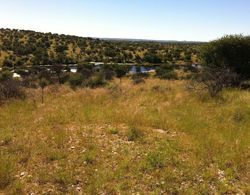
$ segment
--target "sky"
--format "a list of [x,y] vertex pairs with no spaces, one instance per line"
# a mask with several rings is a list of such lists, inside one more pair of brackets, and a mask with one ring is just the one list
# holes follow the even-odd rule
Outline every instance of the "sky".
[[81,36],[86,37],[113,38],[131,38],[140,39],[192,41],[208,41],[216,39],[227,34],[239,34],[250,35],[250,0],[0,0],[0,28],[4,28],[32,30],[43,32],[48,32]]

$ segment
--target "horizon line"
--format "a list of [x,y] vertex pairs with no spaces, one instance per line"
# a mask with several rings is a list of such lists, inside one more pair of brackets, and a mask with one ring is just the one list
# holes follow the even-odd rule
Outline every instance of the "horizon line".
[[198,43],[206,43],[210,41],[191,40],[183,40],[165,39],[159,39],[141,38],[137,38],[119,37],[103,37],[89,36],[85,36],[73,34],[68,34],[58,32],[48,31],[43,31],[31,29],[23,29],[13,28],[5,27],[1,27],[0,29],[9,30],[26,31],[32,31],[38,33],[48,34],[48,33],[61,35],[70,36],[74,36],[82,38],[88,38],[104,40],[112,40],[117,41],[121,40],[128,41],[138,41],[155,42],[184,42],[191,43],[189,42]]

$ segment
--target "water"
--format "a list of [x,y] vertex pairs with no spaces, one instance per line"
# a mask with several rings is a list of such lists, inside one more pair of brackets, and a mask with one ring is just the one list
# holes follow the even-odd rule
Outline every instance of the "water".
[[155,67],[142,66],[138,67],[140,66],[134,66],[136,65],[132,66],[129,72],[131,74],[145,73],[149,73],[150,72],[155,71]]

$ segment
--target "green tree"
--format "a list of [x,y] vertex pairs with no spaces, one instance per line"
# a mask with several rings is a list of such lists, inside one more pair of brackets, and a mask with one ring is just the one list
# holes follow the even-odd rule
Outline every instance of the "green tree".
[[115,70],[114,70],[116,74],[117,78],[121,79],[120,80],[120,84],[122,81],[122,77],[124,77],[127,73],[128,69],[127,66],[120,65],[116,65],[115,68]]

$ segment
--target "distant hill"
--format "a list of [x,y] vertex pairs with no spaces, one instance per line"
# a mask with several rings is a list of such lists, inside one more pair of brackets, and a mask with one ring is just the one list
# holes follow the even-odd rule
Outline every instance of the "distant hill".
[[203,43],[197,42],[160,41],[137,39],[122,39],[90,38],[86,38],[68,35],[36,32],[27,30],[5,29],[0,29],[0,66],[18,66],[33,65],[56,64],[66,64],[84,62],[92,62],[90,61],[109,63],[169,63],[178,63],[182,64],[189,63],[196,63],[198,59],[198,46]]
[[185,41],[169,40],[160,40],[144,39],[138,39],[122,38],[98,38],[101,40],[112,41],[125,42],[123,41],[128,42],[154,42],[159,43],[176,44],[203,44],[207,42],[195,41]]

